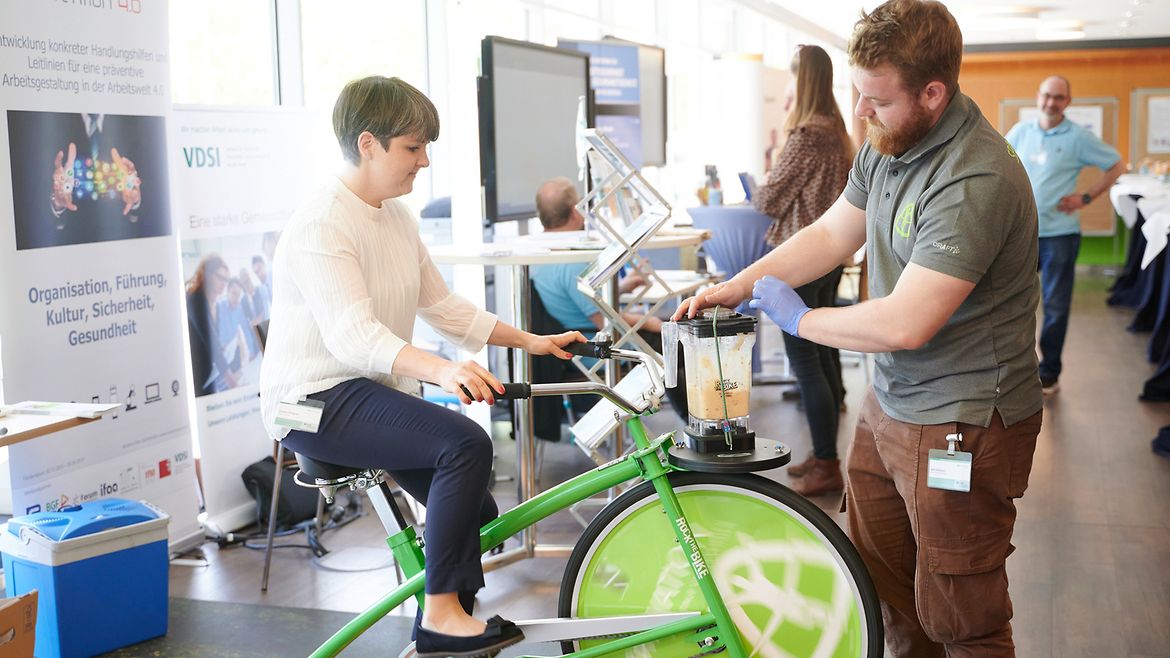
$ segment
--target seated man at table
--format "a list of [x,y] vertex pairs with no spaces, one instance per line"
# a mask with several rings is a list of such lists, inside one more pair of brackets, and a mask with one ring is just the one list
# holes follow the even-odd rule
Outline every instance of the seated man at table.
[[[606,320],[587,295],[577,288],[577,278],[585,266],[581,263],[560,264],[533,266],[530,271],[530,278],[535,290],[548,313],[567,329],[577,329],[589,336],[604,327]],[[568,178],[558,177],[543,183],[535,196],[539,219],[546,232],[582,231],[585,227],[585,217],[575,208],[580,199],[576,187]],[[643,321],[638,334],[657,351],[662,352],[661,335],[662,320],[658,317],[625,312],[622,318],[632,327]],[[666,390],[672,406],[681,417],[686,418],[686,403],[684,386]],[[633,291],[646,282],[639,274],[632,274],[623,278],[619,284],[619,291],[624,293]],[[684,380],[680,370],[680,382]]]

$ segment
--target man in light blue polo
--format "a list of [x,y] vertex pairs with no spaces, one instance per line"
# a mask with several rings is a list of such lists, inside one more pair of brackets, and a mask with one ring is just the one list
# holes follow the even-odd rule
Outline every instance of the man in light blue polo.
[[[1041,275],[1044,317],[1039,342],[1041,354],[1039,372],[1044,395],[1056,393],[1061,372],[1061,354],[1066,335],[1081,231],[1078,211],[1107,190],[1125,170],[1117,149],[1103,142],[1086,129],[1065,118],[1064,112],[1072,100],[1070,82],[1062,76],[1050,76],[1041,83],[1037,97],[1037,104],[1041,112],[1039,119],[1017,123],[1005,137],[1020,156],[1032,185],[1039,217],[1039,267]],[[1088,165],[1106,171],[1100,179],[1082,192],[1075,189],[1080,170]]]

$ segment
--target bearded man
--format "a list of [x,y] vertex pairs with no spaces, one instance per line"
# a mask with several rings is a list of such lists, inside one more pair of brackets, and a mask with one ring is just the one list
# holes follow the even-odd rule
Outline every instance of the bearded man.
[[[788,333],[835,348],[875,353],[875,377],[863,403],[848,456],[846,499],[851,536],[870,571],[882,601],[887,647],[893,657],[1014,657],[1005,564],[1016,517],[1014,502],[1026,489],[1043,409],[1034,340],[1038,284],[1038,213],[1027,174],[1012,148],[986,121],[976,104],[957,89],[963,39],[955,19],[939,1],[891,0],[861,17],[848,46],[853,83],[861,94],[854,112],[867,122],[867,141],[857,154],[844,192],[823,216],[732,279],[682,303],[675,318],[715,305],[734,307],[747,298]],[[848,307],[808,309],[793,289],[825,274],[864,244],[869,268],[869,300]]]

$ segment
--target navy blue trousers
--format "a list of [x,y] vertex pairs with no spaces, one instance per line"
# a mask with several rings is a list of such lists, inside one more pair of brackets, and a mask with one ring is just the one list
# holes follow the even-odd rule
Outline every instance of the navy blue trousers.
[[492,468],[492,442],[477,423],[457,412],[360,377],[308,397],[325,403],[318,433],[292,431],[282,440],[287,448],[314,459],[349,467],[385,469],[399,486],[428,507],[425,532],[426,592],[430,594],[460,592],[461,600],[484,586],[478,529],[498,515],[498,508],[488,489]]

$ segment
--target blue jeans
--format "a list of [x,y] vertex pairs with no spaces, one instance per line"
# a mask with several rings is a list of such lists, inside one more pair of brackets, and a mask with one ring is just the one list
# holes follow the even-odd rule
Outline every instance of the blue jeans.
[[[819,459],[838,459],[837,436],[839,422],[840,406],[844,398],[839,351],[783,332],[785,348],[791,369],[797,380],[809,426],[814,456]],[[795,290],[805,304],[812,308],[833,306],[843,269],[838,267],[826,275]]]
[[1075,274],[1075,265],[1081,239],[1079,234],[1039,238],[1039,257],[1038,268],[1040,273],[1043,299],[1043,321],[1039,342],[1041,354],[1039,373],[1043,379],[1057,379],[1062,371],[1061,355],[1067,331]]

